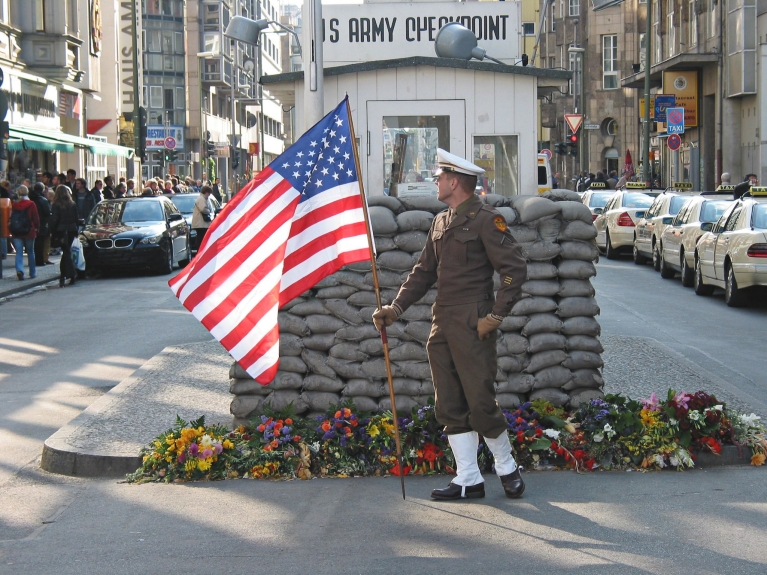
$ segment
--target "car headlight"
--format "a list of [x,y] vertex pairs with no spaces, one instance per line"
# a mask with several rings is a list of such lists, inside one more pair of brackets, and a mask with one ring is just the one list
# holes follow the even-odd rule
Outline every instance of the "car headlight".
[[141,245],[142,244],[156,244],[160,242],[163,236],[162,234],[158,234],[160,235],[148,236],[145,237],[140,240]]

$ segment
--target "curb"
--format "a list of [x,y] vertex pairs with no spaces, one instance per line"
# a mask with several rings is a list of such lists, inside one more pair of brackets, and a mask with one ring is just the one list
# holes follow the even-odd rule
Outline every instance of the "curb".
[[42,286],[48,283],[53,282],[58,280],[57,276],[45,279],[40,279],[36,278],[34,282],[18,286],[18,288],[14,288],[8,289],[4,291],[0,291],[0,299],[12,296],[36,287]]
[[133,473],[139,468],[142,462],[141,456],[117,455],[95,451],[82,450],[69,444],[69,438],[77,429],[98,417],[124,393],[139,381],[159,363],[160,358],[170,353],[170,349],[179,346],[169,346],[142,365],[131,375],[99,398],[71,421],[48,438],[44,443],[40,467],[46,471],[63,475],[82,477],[121,477],[128,473]]

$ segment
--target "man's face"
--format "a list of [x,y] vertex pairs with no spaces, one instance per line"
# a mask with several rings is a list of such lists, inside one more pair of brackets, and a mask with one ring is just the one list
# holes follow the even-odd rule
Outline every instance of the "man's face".
[[752,176],[749,177],[749,181],[751,184],[752,185],[757,185],[758,183],[758,179],[757,177],[752,175]]
[[202,185],[202,181],[198,179],[196,182],[196,184],[198,187]]
[[103,188],[103,184],[102,182],[98,182],[96,185],[97,189],[101,190]]
[[455,192],[458,186],[458,180],[448,172],[441,172],[437,177],[436,181],[438,188],[438,199],[441,201],[449,204],[448,200],[449,200],[455,196]]
[[156,191],[157,187],[157,183],[154,181],[150,181],[149,183],[149,187],[154,191]]

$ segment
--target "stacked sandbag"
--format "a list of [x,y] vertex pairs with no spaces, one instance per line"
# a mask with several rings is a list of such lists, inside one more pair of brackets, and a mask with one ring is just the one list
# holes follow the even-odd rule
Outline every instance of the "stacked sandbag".
[[[599,312],[590,278],[597,274],[593,263],[598,257],[590,211],[573,196],[557,191],[550,196],[482,197],[505,217],[512,235],[520,242],[528,260],[528,279],[522,287],[524,294],[501,324],[497,342],[498,364],[496,383],[499,405],[509,409],[528,399],[544,398],[557,405],[574,404],[602,395],[600,327],[594,318]],[[274,381],[265,387],[257,383],[235,362],[230,371],[230,392],[236,396],[230,407],[237,423],[262,412],[266,405],[279,410],[291,403],[297,414],[317,414],[350,398],[360,410],[379,412],[391,409],[382,343],[371,316],[377,305],[369,261],[345,267],[280,309],[280,369]],[[402,198],[382,196],[369,198],[371,225],[374,231],[382,305],[391,303],[423,250],[434,215],[447,207],[434,197]],[[394,389],[398,411],[406,414],[413,406],[425,404],[434,394],[425,346],[431,327],[431,307],[437,295],[434,288],[387,329]]]

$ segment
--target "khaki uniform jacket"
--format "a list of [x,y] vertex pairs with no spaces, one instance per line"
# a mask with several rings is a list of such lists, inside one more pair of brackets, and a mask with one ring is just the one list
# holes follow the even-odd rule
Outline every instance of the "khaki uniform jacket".
[[493,299],[493,271],[499,272],[501,282],[492,311],[497,316],[507,316],[521,293],[521,285],[527,280],[527,266],[521,247],[509,232],[504,218],[497,210],[482,203],[481,199],[476,196],[457,207],[453,221],[448,224],[450,214],[448,210],[439,213],[433,221],[426,244],[417,263],[406,280],[393,303],[404,310],[423,297],[436,281],[437,287],[436,303],[440,305],[455,305]]

